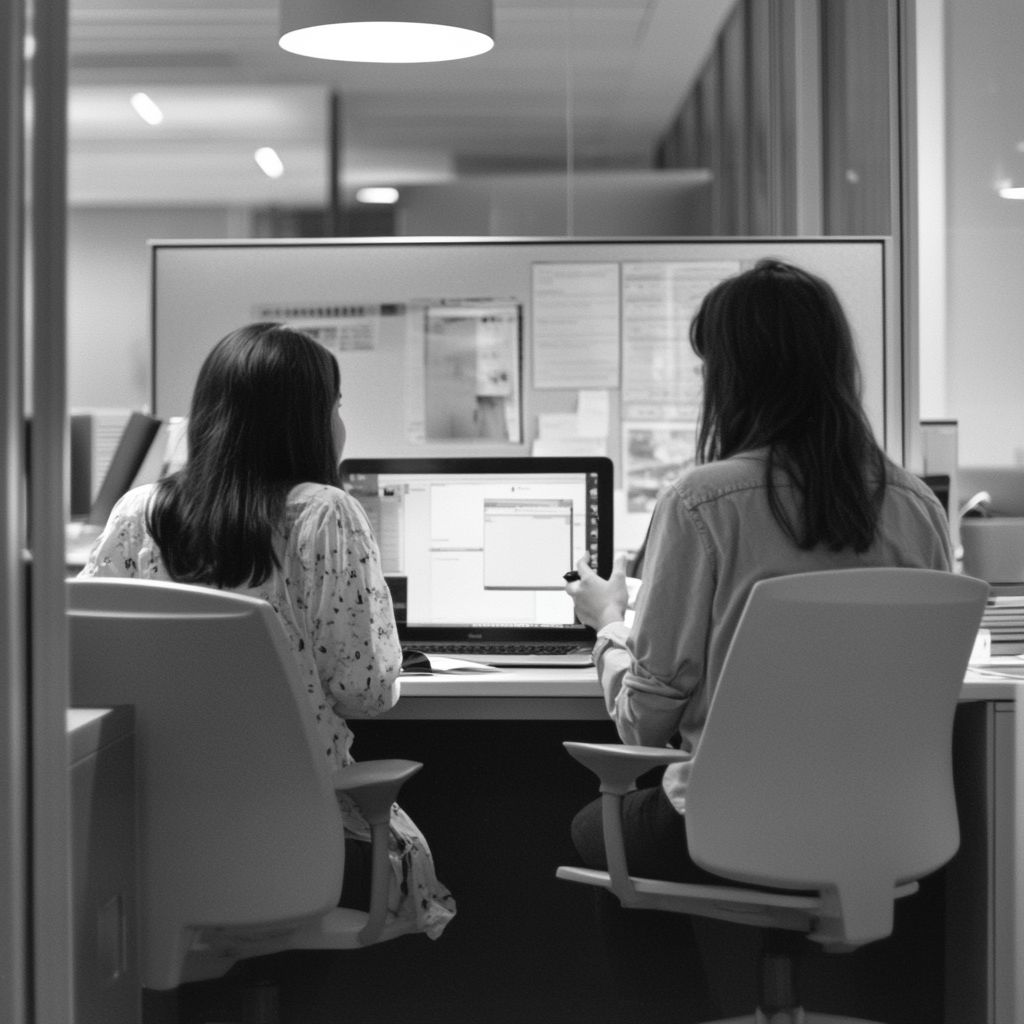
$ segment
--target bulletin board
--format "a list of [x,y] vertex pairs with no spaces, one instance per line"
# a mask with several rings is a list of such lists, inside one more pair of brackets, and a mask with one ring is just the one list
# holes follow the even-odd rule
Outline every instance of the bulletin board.
[[615,464],[617,547],[637,546],[658,489],[691,464],[700,402],[700,367],[687,342],[690,319],[706,291],[769,255],[790,261],[828,280],[836,290],[850,321],[861,364],[865,410],[877,437],[897,462],[902,462],[903,360],[890,239],[863,237],[847,239],[414,239],[152,242],[153,410],[161,419],[186,415],[199,366],[218,339],[243,324],[259,320],[283,321],[308,331],[336,355],[341,371],[348,458],[607,454]]

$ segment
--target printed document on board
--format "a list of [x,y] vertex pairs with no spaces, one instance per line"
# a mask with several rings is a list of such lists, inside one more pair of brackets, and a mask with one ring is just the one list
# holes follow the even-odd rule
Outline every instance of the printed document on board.
[[447,300],[430,303],[410,303],[406,343],[406,435],[412,443],[456,440],[522,443],[521,349],[521,308],[514,301]]
[[622,414],[625,420],[673,420],[694,421],[698,418],[703,388],[701,361],[692,351],[689,341],[690,323],[706,293],[720,281],[740,271],[738,261],[652,262],[623,262],[622,269],[622,308],[623,364]]
[[619,263],[537,263],[533,265],[532,287],[534,387],[539,389],[618,388],[620,335],[619,324]]

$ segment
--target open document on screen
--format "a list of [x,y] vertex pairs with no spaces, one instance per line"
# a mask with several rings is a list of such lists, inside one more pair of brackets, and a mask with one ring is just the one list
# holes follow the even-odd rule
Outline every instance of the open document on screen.
[[485,590],[563,590],[563,582],[551,575],[551,567],[565,564],[567,570],[572,567],[573,502],[566,499],[484,499],[483,561],[483,583]]
[[573,604],[564,591],[563,574],[585,555],[597,556],[597,483],[582,472],[497,474],[469,473],[392,473],[350,474],[345,487],[365,508],[380,547],[384,571],[394,592],[404,594],[406,625],[474,624],[510,626],[571,626],[574,622]]

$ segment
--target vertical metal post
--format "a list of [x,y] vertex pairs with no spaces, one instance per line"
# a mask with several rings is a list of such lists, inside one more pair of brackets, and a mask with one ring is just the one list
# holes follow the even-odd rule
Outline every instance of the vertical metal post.
[[[571,237],[575,236],[575,141],[574,80],[571,45],[570,28],[567,26],[565,44],[565,140],[566,162],[566,236]],[[574,23],[570,23],[573,32],[575,28]]]
[[332,91],[329,95],[329,111],[328,116],[329,126],[329,185],[330,233],[337,238],[347,233],[342,192],[343,117],[342,97],[338,91]]
[[902,300],[902,437],[893,436],[888,446],[889,453],[896,457],[893,441],[899,442],[902,465],[915,472],[924,469],[919,418],[919,320],[917,143],[916,48],[915,0],[890,0],[890,140],[891,222],[893,239],[899,255],[900,292]]
[[68,0],[37,0],[34,11],[35,54],[32,67],[33,115],[31,155],[32,331],[32,421],[29,482],[29,533],[32,552],[31,611],[32,822],[34,997],[37,1022],[73,1021],[71,967],[69,797],[66,716],[68,701],[68,660],[65,597],[64,530],[67,517],[66,341],[65,334]]
[[918,312],[920,340],[920,397],[922,419],[941,419],[947,417],[948,401],[947,370],[947,299],[946,76],[946,0],[917,0],[915,13],[916,27],[915,50],[917,94],[918,216],[918,268],[920,304]]
[[15,0],[0,5],[0,362],[0,588],[0,1020],[16,1024],[28,1024],[30,1009],[28,965],[28,779],[25,567],[22,552],[24,540],[23,345],[24,178],[24,4]]
[[795,0],[794,87],[792,95],[796,136],[794,161],[796,210],[793,233],[806,236],[823,235],[823,181],[824,159],[822,123],[822,79],[821,68],[822,50],[820,0]]

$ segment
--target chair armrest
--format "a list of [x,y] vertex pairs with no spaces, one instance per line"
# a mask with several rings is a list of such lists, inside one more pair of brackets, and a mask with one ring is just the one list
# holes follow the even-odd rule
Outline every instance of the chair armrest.
[[390,821],[390,810],[403,784],[423,767],[422,763],[394,759],[359,762],[342,769],[334,777],[334,790],[349,794],[371,827],[372,853],[371,893],[368,920],[359,935],[359,945],[371,945],[380,939],[388,915],[389,881],[391,872],[388,840]]
[[393,759],[358,762],[339,770],[334,776],[334,790],[348,793],[359,808],[369,824],[388,823],[391,808],[403,784],[423,767],[422,763],[404,760]]
[[601,781],[600,792],[623,795],[633,789],[638,776],[657,766],[689,760],[691,755],[674,749],[612,744],[594,744],[565,741],[564,745],[569,754],[596,774]]
[[564,746],[572,756],[599,776],[602,795],[602,815],[605,850],[611,889],[624,906],[636,906],[640,901],[635,886],[629,875],[622,828],[622,797],[635,788],[635,778],[656,766],[685,760],[690,756],[677,750],[613,744],[591,744],[565,741]]

